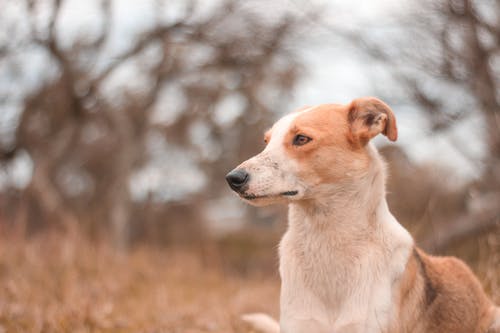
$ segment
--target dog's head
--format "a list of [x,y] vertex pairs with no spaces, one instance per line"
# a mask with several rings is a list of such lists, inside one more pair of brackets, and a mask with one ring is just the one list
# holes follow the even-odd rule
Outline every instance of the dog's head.
[[231,188],[250,204],[260,206],[278,202],[309,199],[328,192],[334,184],[352,180],[366,172],[370,162],[366,147],[371,138],[380,133],[385,134],[392,142],[397,139],[396,121],[392,110],[381,100],[372,97],[358,98],[347,105],[328,104],[302,109],[279,119],[265,135],[266,147],[261,153],[244,162],[225,177]]

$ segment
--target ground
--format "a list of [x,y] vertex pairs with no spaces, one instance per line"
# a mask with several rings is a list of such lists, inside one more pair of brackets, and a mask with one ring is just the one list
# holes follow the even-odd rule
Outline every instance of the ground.
[[220,265],[187,250],[162,249],[157,247],[139,246],[125,254],[112,249],[105,244],[97,245],[74,236],[69,239],[54,235],[44,235],[29,239],[2,239],[0,246],[0,332],[177,332],[181,333],[216,332],[247,332],[239,317],[244,312],[263,311],[275,315],[278,308],[279,284],[276,276],[246,276],[224,272]]
[[[244,333],[249,331],[238,317],[245,313],[259,311],[278,316],[279,282],[275,266],[267,270],[257,269],[229,269],[223,255],[208,247],[201,251],[179,247],[171,248],[147,245],[136,246],[127,251],[119,251],[111,247],[108,242],[88,241],[80,236],[48,233],[30,237],[0,237],[0,332],[142,332],[197,333],[201,332]],[[498,281],[498,272],[490,266],[488,270],[476,269],[489,293],[493,293],[497,304],[500,299],[500,292],[492,281]],[[271,248],[265,255],[272,257]],[[236,253],[234,248],[229,252]]]

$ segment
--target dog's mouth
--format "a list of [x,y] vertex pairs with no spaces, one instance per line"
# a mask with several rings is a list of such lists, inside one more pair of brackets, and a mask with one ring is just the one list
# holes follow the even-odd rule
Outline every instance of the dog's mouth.
[[241,194],[241,197],[247,200],[265,199],[268,198],[286,197],[290,197],[294,196],[298,194],[298,191],[294,190],[292,191],[288,191],[282,192],[278,194],[257,195],[253,194]]

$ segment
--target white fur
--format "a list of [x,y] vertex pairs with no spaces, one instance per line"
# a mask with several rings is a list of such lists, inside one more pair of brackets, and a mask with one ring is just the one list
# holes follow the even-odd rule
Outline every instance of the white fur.
[[[410,235],[396,220],[389,211],[385,197],[385,167],[375,148],[370,143],[366,148],[371,160],[370,165],[365,174],[336,184],[326,184],[316,188],[311,201],[309,192],[307,203],[300,199],[309,188],[296,176],[298,165],[286,155],[283,145],[283,139],[298,113],[283,117],[274,127],[271,141],[262,153],[245,162],[240,166],[249,171],[252,177],[249,186],[250,193],[278,193],[290,190],[298,190],[299,194],[292,199],[266,198],[264,204],[274,200],[289,200],[289,226],[279,246],[280,272],[282,283],[280,302],[281,309],[280,318],[281,333],[327,333],[340,332],[379,333],[388,331],[393,322],[399,280],[404,270],[413,246],[413,241]],[[276,327],[269,323],[269,317],[261,315],[250,315],[246,319],[263,332],[276,332]]]
[[283,145],[284,138],[288,131],[290,126],[299,113],[294,113],[281,118],[273,127],[273,132],[272,139],[261,153],[246,161],[238,167],[250,171],[251,176],[250,187],[247,194],[264,194],[268,196],[264,199],[260,200],[252,200],[251,204],[257,205],[268,204],[272,202],[284,201],[284,198],[279,194],[292,190],[296,190],[300,192],[292,199],[300,199],[303,195],[305,191],[305,187],[296,176],[298,166],[293,160],[289,159],[284,150]]
[[274,333],[279,333],[280,329],[279,324],[273,319],[266,314],[258,313],[251,314],[242,315],[241,319],[251,325],[253,329],[259,332]]
[[488,333],[500,333],[500,307],[496,307],[495,312],[494,318],[493,322],[490,327]]
[[[350,189],[339,190],[339,195],[333,195],[318,201],[315,207],[304,207],[299,203],[291,203],[289,210],[289,227],[280,244],[280,272],[282,280],[281,305],[281,330],[288,333],[301,332],[384,332],[390,325],[396,291],[395,285],[405,268],[413,243],[412,238],[404,228],[400,226],[388,210],[384,190],[383,167],[375,150],[372,147],[372,155],[375,160],[369,173]],[[377,172],[378,179],[371,181]]]

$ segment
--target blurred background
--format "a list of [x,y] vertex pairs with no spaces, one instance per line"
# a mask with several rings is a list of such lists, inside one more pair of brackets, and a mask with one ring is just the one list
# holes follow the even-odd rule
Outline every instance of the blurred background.
[[263,133],[277,118],[301,106],[325,103],[347,103],[358,96],[373,95],[385,100],[397,114],[400,139],[394,145],[379,137],[375,142],[389,163],[388,198],[392,212],[427,252],[460,256],[472,266],[490,295],[500,303],[500,4],[499,0],[378,1],[306,0],[248,1],[144,0],[0,0],[0,332],[247,332],[237,317],[246,311],[263,311],[277,315],[279,287],[275,247],[286,226],[285,207],[253,208],[242,203],[227,187],[223,176],[242,161],[263,149]]

